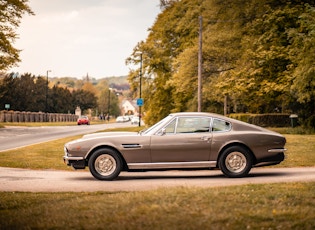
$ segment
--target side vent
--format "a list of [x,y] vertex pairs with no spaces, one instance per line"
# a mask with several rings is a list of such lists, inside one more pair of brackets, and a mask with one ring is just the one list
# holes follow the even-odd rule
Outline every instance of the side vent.
[[141,148],[142,146],[138,144],[122,144],[123,148],[129,149],[132,148]]

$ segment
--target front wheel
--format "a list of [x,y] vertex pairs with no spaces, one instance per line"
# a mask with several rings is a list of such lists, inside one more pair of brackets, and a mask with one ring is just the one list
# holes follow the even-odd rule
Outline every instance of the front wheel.
[[219,162],[219,167],[225,176],[233,178],[235,178],[247,176],[252,167],[253,162],[252,157],[248,150],[240,146],[233,146],[228,148],[224,151],[220,157]]
[[103,180],[112,180],[118,177],[118,176],[122,169],[122,160],[118,153],[115,151],[111,149],[103,148],[105,149],[100,149],[94,152],[92,156],[90,158],[88,163],[89,169],[91,173],[96,179]]

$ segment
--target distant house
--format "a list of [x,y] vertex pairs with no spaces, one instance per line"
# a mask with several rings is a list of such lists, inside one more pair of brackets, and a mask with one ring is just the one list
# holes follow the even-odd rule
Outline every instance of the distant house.
[[136,110],[137,106],[135,104],[128,100],[124,100],[123,102],[122,100],[122,112],[124,115],[131,114],[129,115],[136,114],[137,112],[137,108]]

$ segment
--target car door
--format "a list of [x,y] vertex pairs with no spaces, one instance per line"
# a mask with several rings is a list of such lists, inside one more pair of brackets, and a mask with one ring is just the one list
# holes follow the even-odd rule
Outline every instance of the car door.
[[151,163],[164,162],[180,162],[203,161],[209,161],[212,134],[210,130],[211,117],[178,117],[175,118],[159,132],[151,137],[151,142],[150,146],[151,150]]

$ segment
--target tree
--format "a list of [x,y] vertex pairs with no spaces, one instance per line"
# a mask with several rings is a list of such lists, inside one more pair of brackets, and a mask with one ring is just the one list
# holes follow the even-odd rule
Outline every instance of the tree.
[[5,106],[5,104],[10,104],[10,108],[14,110],[17,108],[15,104],[15,96],[14,96],[17,92],[18,87],[17,86],[17,81],[13,76],[13,74],[9,74],[11,75],[6,75],[0,82],[0,107],[2,110]]
[[[203,1],[175,1],[171,3],[165,9],[158,17],[155,23],[151,29],[148,37],[145,42],[139,43],[135,48],[133,53],[129,59],[127,59],[127,63],[135,64],[139,66],[139,61],[140,63],[138,52],[142,52],[143,62],[143,75],[144,76],[142,83],[143,88],[144,108],[146,112],[144,119],[146,124],[152,124],[168,115],[174,108],[174,104],[172,94],[173,86],[167,82],[171,79],[174,72],[172,60],[178,56],[181,52],[191,45],[198,29],[194,26],[198,19],[191,20],[197,15],[198,9],[194,10],[199,4],[195,4]],[[129,80],[131,83],[131,89],[135,91],[139,88],[139,74],[140,70],[135,71],[130,71]],[[189,17],[185,17],[188,6],[192,10],[192,14],[189,14]]]
[[[33,107],[31,111],[39,111],[46,112],[46,97],[47,81],[46,77],[37,77],[35,87],[33,94],[36,99],[34,105],[37,107]],[[48,88],[48,94],[50,90]],[[49,97],[49,94],[48,95]]]
[[293,28],[289,31],[289,36],[291,39],[290,53],[290,57],[293,63],[294,68],[293,75],[293,83],[291,89],[296,93],[297,99],[300,103],[307,103],[313,101],[314,103],[315,93],[315,68],[314,64],[315,56],[315,46],[314,48],[315,40],[315,7],[311,7],[310,5],[306,5],[305,12],[301,14],[297,22],[299,27]]
[[17,35],[14,30],[19,26],[21,18],[22,18],[23,14],[27,13],[31,15],[35,15],[27,4],[29,0],[2,0],[0,3],[0,71],[5,70],[15,65],[20,61],[19,56],[19,50],[12,45],[17,37]]
[[[197,65],[199,16],[203,16],[203,111],[223,112],[223,106],[228,100],[232,112],[250,112],[261,113],[281,111],[285,112],[304,111],[307,115],[314,114],[315,108],[314,63],[314,10],[315,4],[313,0],[296,0],[292,1],[282,0],[252,0],[248,1],[238,0],[183,0],[179,1],[160,1],[164,9],[158,16],[146,40],[137,45],[127,63],[139,66],[139,59],[136,55],[139,50],[143,53],[143,76],[153,76],[153,81],[143,81],[145,118],[146,124],[151,124],[162,118],[167,114],[174,111],[189,111],[196,110],[197,100]],[[138,95],[139,81],[139,69],[130,72],[129,77],[134,95]]]
[[48,110],[51,113],[67,113],[71,112],[73,113],[75,109],[75,107],[73,104],[72,96],[70,92],[67,88],[57,87],[59,86],[54,85],[49,91]]
[[22,111],[45,111],[45,98],[46,80],[44,84],[40,84],[42,79],[37,79],[29,73],[27,73],[22,75],[16,76],[12,74],[5,76],[0,84],[0,92],[2,92],[0,96],[0,105],[2,109],[4,104],[10,104],[10,108],[13,110]]
[[[10,104],[10,109],[18,111],[23,111],[40,112],[38,111],[53,113],[64,113],[73,112],[76,106],[80,106],[82,110],[92,109],[97,107],[97,97],[92,93],[82,89],[71,92],[67,87],[61,87],[56,84],[51,88],[47,88],[47,81],[45,77],[36,77],[28,73],[17,76],[10,74],[3,77],[0,82],[0,107],[3,108],[5,104]],[[46,96],[47,98],[47,109],[46,106]]]
[[314,122],[310,122],[315,116],[315,68],[314,64],[315,54],[315,7],[308,4],[306,4],[305,10],[299,17],[297,23],[298,23],[298,27],[290,29],[288,33],[291,43],[290,50],[290,59],[293,61],[291,66],[292,70],[291,80],[292,84],[290,88],[295,100],[291,102],[294,107],[294,112],[299,113],[300,118],[304,119],[306,124],[314,128]]
[[87,83],[86,81],[82,87],[83,90],[90,92],[96,95],[97,94],[97,90],[91,82],[87,81]]
[[73,100],[73,105],[78,106],[80,107],[82,111],[84,111],[88,109],[95,108],[97,107],[97,97],[92,93],[91,92],[80,89],[72,92]]
[[101,92],[98,99],[98,107],[99,113],[105,116],[108,114],[111,116],[119,116],[120,114],[120,110],[118,104],[118,98],[114,91],[110,88],[106,88],[101,91]]

